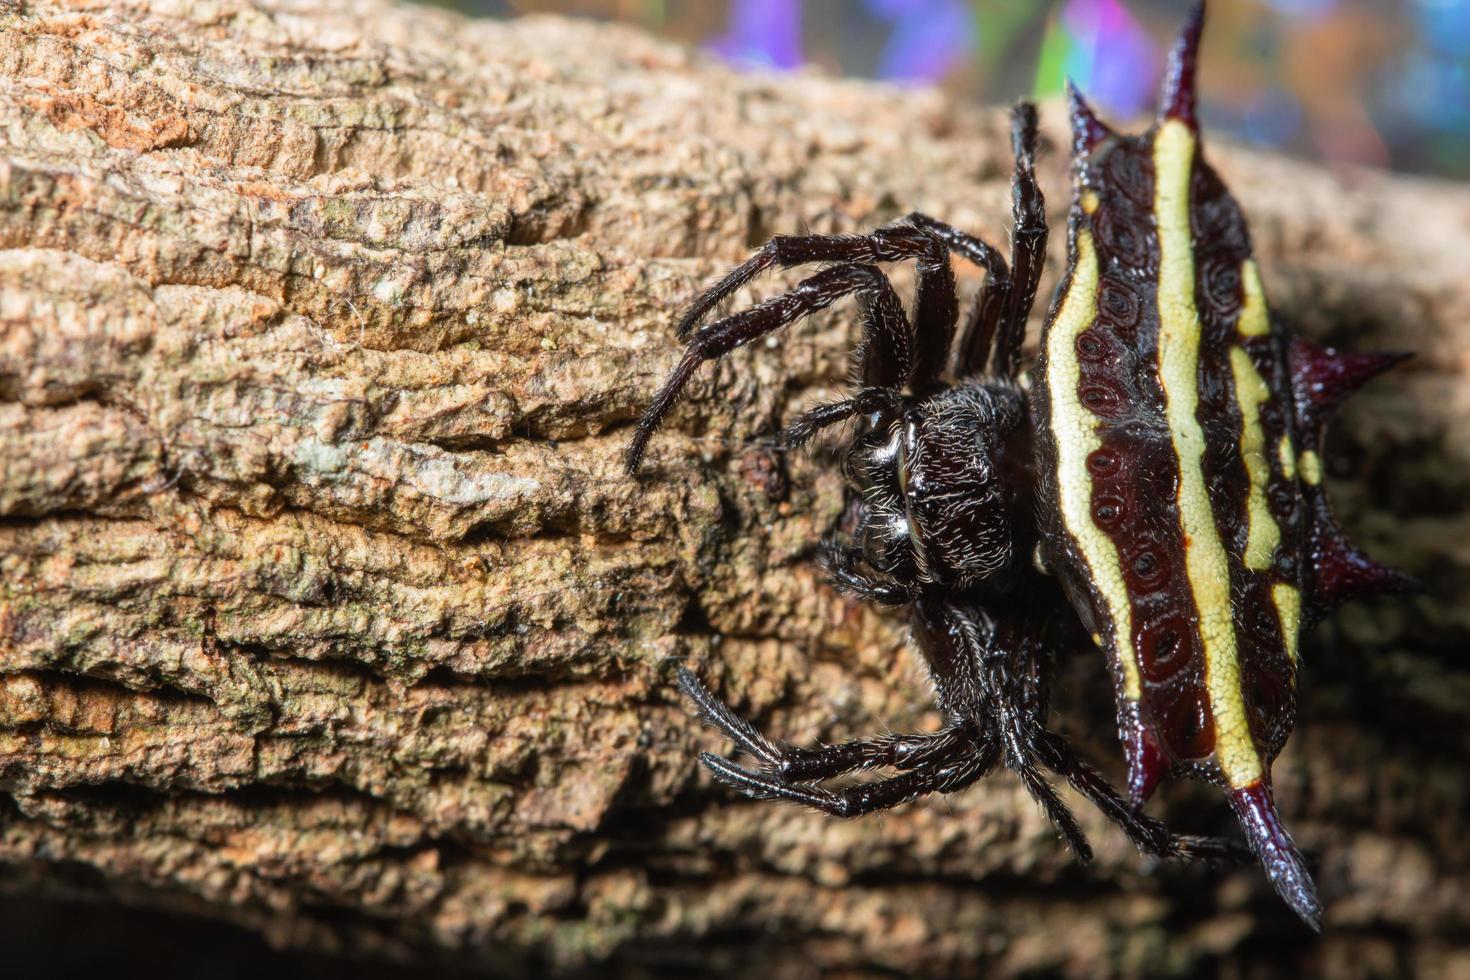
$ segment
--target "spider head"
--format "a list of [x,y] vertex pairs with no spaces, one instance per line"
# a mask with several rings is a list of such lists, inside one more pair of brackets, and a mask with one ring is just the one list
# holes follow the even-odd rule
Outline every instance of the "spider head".
[[866,561],[882,574],[962,589],[1006,573],[1023,543],[1017,540],[1019,490],[1027,460],[1019,439],[1025,427],[1021,394],[1007,382],[971,383],[942,392],[893,417],[887,425],[873,428],[854,446],[849,464],[850,478],[866,504],[854,536]]

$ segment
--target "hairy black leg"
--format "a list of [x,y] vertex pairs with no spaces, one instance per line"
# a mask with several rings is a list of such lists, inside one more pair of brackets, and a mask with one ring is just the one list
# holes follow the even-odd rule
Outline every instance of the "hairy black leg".
[[931,266],[947,260],[944,245],[927,232],[907,222],[899,222],[863,235],[829,235],[775,236],[747,260],[701,294],[680,319],[676,328],[677,335],[684,338],[722,300],[754,278],[769,269],[820,262],[873,264],[917,259],[926,260]]
[[913,317],[915,336],[915,356],[906,380],[917,394],[923,395],[937,387],[946,368],[958,318],[958,297],[955,275],[949,258],[950,244],[944,237],[936,234],[927,226],[941,224],[915,212],[899,225],[915,228],[931,246],[917,260],[917,281]]
[[1014,771],[1080,860],[1091,860],[1092,850],[1070,810],[1043,777],[1033,761],[1035,753],[1030,734],[1029,720],[1040,710],[1035,701],[1037,690],[1024,666],[1034,658],[1036,624],[1027,610],[1020,610],[996,623],[979,611],[941,600],[922,600],[916,603],[916,637],[929,665],[941,702],[949,711],[992,733],[993,745],[1007,767]]
[[901,379],[907,372],[911,356],[911,338],[901,303],[881,271],[871,265],[847,265],[826,269],[804,280],[788,292],[703,327],[690,339],[684,357],[641,417],[625,455],[625,467],[630,474],[636,470],[648,442],[701,362],[719,358],[735,349],[817,311],[852,293],[866,293],[871,300],[864,305],[863,320],[864,341],[860,349],[862,363],[886,365]]
[[766,767],[773,767],[779,764],[782,754],[781,750],[744,719],[735,713],[725,704],[713,695],[694,673],[681,666],[676,673],[679,689],[694,705],[705,722],[720,731],[736,743],[740,749],[758,760]]
[[919,393],[933,386],[944,371],[954,337],[958,311],[958,296],[948,254],[955,253],[989,272],[987,284],[1009,283],[1008,265],[999,251],[980,239],[917,211],[868,235],[776,236],[753,256],[703,293],[681,318],[676,331],[684,336],[723,299],[767,269],[816,262],[852,262],[873,263],[917,259],[918,279],[914,312],[917,354],[908,380]]
[[1034,689],[1027,671],[1016,668],[1031,663],[1032,654],[1026,649],[1034,637],[1025,633],[1025,620],[1012,616],[995,631],[993,647],[984,658],[980,673],[985,699],[998,729],[1005,765],[1020,776],[1029,793],[1041,807],[1078,859],[1085,862],[1092,859],[1092,849],[1070,809],[1045,779],[1033,761],[1036,755],[1034,718],[1038,707],[1032,697]]
[[767,770],[767,774],[786,782],[804,783],[825,780],[857,771],[890,768],[906,771],[945,761],[958,755],[963,746],[955,729],[947,729],[940,732],[902,735],[891,734],[808,748],[787,747],[779,764]]
[[982,694],[979,674],[979,651],[983,649],[984,635],[989,623],[979,620],[946,601],[931,598],[918,601],[914,607],[914,635],[930,673],[939,707],[948,713],[962,717],[973,716],[980,711]]
[[1018,368],[1028,318],[1035,299],[1045,259],[1048,234],[1044,197],[1035,176],[1034,161],[1037,137],[1037,114],[1034,105],[1024,102],[1013,108],[1011,137],[1016,169],[1013,185],[1012,284],[1001,319],[993,360],[995,374],[1012,377]]
[[953,251],[987,272],[985,284],[975,301],[957,345],[950,339],[943,351],[934,351],[942,360],[933,370],[942,373],[950,356],[952,346],[957,350],[955,376],[961,378],[977,373],[983,369],[988,358],[996,323],[1002,311],[1002,299],[1010,291],[1011,275],[1007,261],[997,249],[980,239],[921,213],[914,212],[905,219],[940,238]]
[[903,222],[921,228],[941,240],[950,251],[960,255],[973,264],[998,277],[1005,277],[1007,273],[1007,263],[999,251],[981,239],[921,212],[912,212],[904,218]]
[[[1048,626],[1040,607],[1033,604],[999,620],[987,636],[976,630],[981,647],[981,668],[977,671],[989,712],[994,718],[1007,766],[1020,773],[1026,785],[1080,857],[1091,853],[1074,820],[1036,768],[1037,762],[1061,776],[1123,830],[1141,851],[1162,857],[1185,857],[1233,861],[1250,860],[1246,848],[1220,839],[1175,835],[1159,822],[1133,812],[1106,780],[1080,757],[1066,740],[1045,728],[1047,709]],[[962,609],[950,615],[963,618]]]
[[1093,853],[1089,843],[1071,811],[1056,793],[1034,765],[1025,764],[1015,768],[1031,796],[1037,801],[1050,821],[1079,860],[1086,862],[1092,860]]
[[1038,803],[1061,837],[1080,861],[1092,861],[1092,847],[1072,811],[1047,781],[1032,759],[1035,754],[1029,732],[1022,732],[1012,710],[998,703],[995,707],[1000,718],[1001,742],[1006,767],[1018,775],[1032,798]]
[[869,265],[884,262],[895,262],[944,252],[942,246],[926,233],[913,227],[896,225],[886,227],[865,235],[837,235],[775,236],[749,259],[703,293],[681,317],[676,327],[676,334],[682,338],[688,336],[705,316],[722,300],[754,278],[769,269],[821,262]]
[[948,765],[927,765],[888,779],[851,785],[835,791],[804,784],[789,784],[772,777],[750,772],[719,756],[708,753],[701,754],[700,760],[718,780],[756,798],[790,800],[839,817],[853,817],[897,806],[933,792],[953,792],[968,786],[988,772],[993,765],[981,749],[960,756]]
[[917,584],[898,580],[890,576],[873,574],[859,570],[857,556],[852,550],[841,547],[834,541],[830,539],[823,542],[821,561],[832,583],[843,594],[855,599],[873,601],[880,605],[893,607],[910,604],[920,599],[921,590]]
[[764,774],[785,782],[806,782],[826,779],[859,770],[889,767],[905,770],[950,758],[968,747],[966,732],[954,727],[934,733],[906,735],[889,735],[812,748],[798,748],[776,745],[712,694],[693,673],[681,667],[677,673],[680,690],[693,702],[704,721],[734,741],[740,749],[759,761]]
[[1174,834],[1160,822],[1141,814],[1135,814],[1111,785],[1060,736],[1042,729],[1034,736],[1038,759],[1090,800],[1107,818],[1120,827],[1141,852],[1164,858],[1202,859],[1234,863],[1248,862],[1253,858],[1248,849],[1238,843],[1218,838]]
[[959,347],[956,370],[961,377],[984,371],[988,357],[992,372],[1003,377],[1015,375],[1028,318],[1044,264],[1047,238],[1044,197],[1034,174],[1034,160],[1038,122],[1033,104],[1022,102],[1013,108],[1011,120],[1012,149],[1016,160],[1013,181],[1013,225],[1011,237],[1011,273],[1005,277],[989,276]]
[[900,394],[893,389],[868,387],[863,389],[851,398],[815,407],[797,417],[782,433],[781,443],[785,449],[797,449],[808,441],[818,432],[853,417],[882,411],[897,413],[900,402]]

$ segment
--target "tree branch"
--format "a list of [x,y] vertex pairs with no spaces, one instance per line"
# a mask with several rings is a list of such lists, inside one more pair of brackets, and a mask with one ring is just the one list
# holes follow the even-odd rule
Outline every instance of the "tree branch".
[[[1317,854],[1329,933],[1314,945],[1252,870],[1150,869],[1091,814],[1099,861],[1076,868],[1016,782],[1003,774],[964,794],[854,823],[734,799],[696,774],[695,751],[714,744],[672,692],[672,665],[686,661],[774,732],[798,742],[925,723],[926,695],[898,621],[844,602],[818,581],[811,548],[837,516],[840,483],[820,456],[783,466],[759,438],[840,385],[853,316],[841,309],[701,374],[635,482],[617,464],[632,419],[676,359],[672,320],[701,284],[776,231],[859,231],[918,208],[999,242],[1006,234],[1009,159],[1003,115],[919,93],[816,76],[744,76],[621,28],[550,19],[489,23],[404,5],[0,3],[0,788],[0,858],[30,868],[91,865],[117,893],[235,920],[293,945],[390,951],[431,947],[501,967],[652,964],[696,950],[712,967],[955,973],[1207,968],[1227,956],[1361,971],[1382,960],[1448,976],[1467,923],[1465,847],[1467,487],[1470,190],[1426,181],[1321,169],[1212,143],[1211,154],[1251,216],[1272,299],[1310,335],[1357,348],[1416,349],[1416,361],[1363,396],[1336,438],[1339,511],[1372,550],[1432,583],[1425,598],[1351,609],[1308,643],[1303,719],[1277,771],[1278,796],[1300,841]],[[1065,661],[1059,722],[1117,777],[1110,694],[1095,656]],[[1156,807],[1182,828],[1229,831],[1229,815],[1213,792],[1174,785]],[[1051,107],[1041,178],[1059,223],[1067,194],[1060,113]],[[741,305],[782,288],[776,276],[740,293]]]

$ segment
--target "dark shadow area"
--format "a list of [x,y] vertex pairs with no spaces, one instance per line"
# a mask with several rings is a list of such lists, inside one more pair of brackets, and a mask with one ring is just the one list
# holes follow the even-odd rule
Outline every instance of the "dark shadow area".
[[229,925],[151,910],[132,909],[89,901],[52,900],[25,895],[0,896],[0,945],[5,949],[6,975],[27,980],[146,976],[160,980],[203,977],[231,980],[269,976],[274,980],[390,980],[452,976],[444,971],[272,950],[258,935]]

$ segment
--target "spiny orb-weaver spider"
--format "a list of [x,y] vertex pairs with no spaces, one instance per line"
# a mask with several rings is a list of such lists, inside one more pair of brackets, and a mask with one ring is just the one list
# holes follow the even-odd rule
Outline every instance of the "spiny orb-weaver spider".
[[[1034,371],[1022,374],[1022,341],[1043,266],[1048,232],[1035,170],[1036,110],[1025,103],[1013,110],[1013,223],[1010,265],[990,244],[919,213],[865,235],[778,236],[701,296],[678,322],[688,350],[639,422],[625,461],[635,471],[648,441],[699,366],[853,294],[860,298],[862,341],[853,356],[854,394],[800,415],[783,433],[789,446],[850,418],[857,426],[844,450],[849,515],[823,552],[832,583],[847,595],[911,611],[914,633],[946,721],[936,733],[884,736],[801,750],[772,742],[718,700],[686,669],[679,684],[705,718],[758,763],[754,771],[707,752],[700,759],[716,778],[754,797],[790,800],[839,816],[856,816],[932,793],[958,791],[1003,765],[1017,774],[1079,858],[1091,855],[1085,836],[1040,770],[1058,774],[1101,809],[1146,854],[1228,859],[1242,849],[1223,840],[1174,834],[1140,811],[1165,774],[1208,780],[1223,788],[1253,850],[1281,897],[1315,929],[1321,912],[1309,872],[1274,808],[1269,771],[1294,722],[1299,636],[1306,618],[1348,597],[1409,588],[1409,579],[1366,558],[1345,540],[1327,508],[1319,456],[1324,425],[1348,393],[1400,360],[1397,354],[1342,354],[1290,336],[1267,307],[1243,215],[1199,150],[1194,71],[1205,9],[1197,4],[1171,54],[1156,123],[1141,137],[1115,134],[1070,87],[1074,186],[1066,273],[1046,318]],[[1109,658],[1128,777],[1127,802],[1046,723],[1055,620],[1072,614]],[[768,268],[829,263],[785,294],[695,329],[720,301]],[[986,281],[957,343],[958,304],[951,252],[986,270]],[[912,322],[877,262],[917,261]],[[886,779],[828,789],[823,781],[875,768],[895,771]]]

